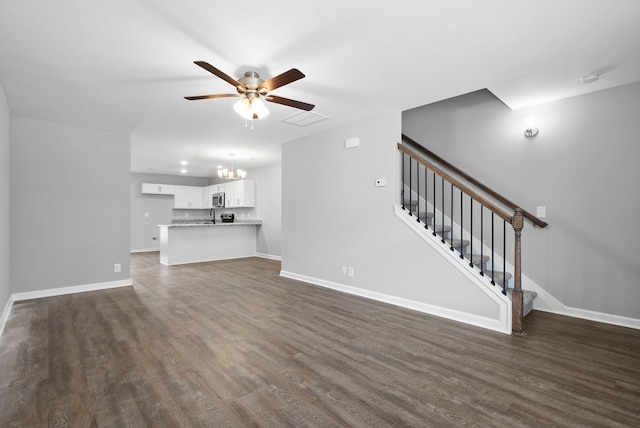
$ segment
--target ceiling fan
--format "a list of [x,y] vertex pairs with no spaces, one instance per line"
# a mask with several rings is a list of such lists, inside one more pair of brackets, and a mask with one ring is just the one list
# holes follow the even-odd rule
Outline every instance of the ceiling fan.
[[247,71],[243,77],[237,80],[233,78],[206,62],[202,61],[194,61],[195,64],[199,66],[234,86],[238,94],[218,94],[183,97],[188,100],[195,100],[236,97],[244,98],[234,105],[234,109],[245,119],[258,119],[269,114],[268,110],[264,106],[260,100],[263,99],[270,102],[309,111],[315,107],[314,105],[290,99],[268,94],[273,90],[290,83],[305,77],[303,73],[294,68],[270,79],[266,81],[260,78],[259,73],[252,71]]

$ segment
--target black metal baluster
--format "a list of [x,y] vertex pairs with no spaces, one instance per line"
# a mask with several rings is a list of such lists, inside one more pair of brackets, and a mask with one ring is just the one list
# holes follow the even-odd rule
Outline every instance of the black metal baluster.
[[416,215],[416,221],[419,222],[420,220],[420,185],[419,187],[420,179],[420,173],[419,175],[420,169],[420,165],[418,162],[416,166],[417,168],[417,184],[417,194]]
[[[453,183],[451,183],[450,186],[450,238],[449,236],[450,242],[450,250],[452,251],[454,250],[453,241]],[[444,231],[443,234],[444,236]]]
[[401,199],[402,209],[404,210],[406,209],[405,204],[405,191],[404,187],[405,179],[405,171],[406,153],[402,152],[401,167],[401,172],[402,176],[401,183]]
[[474,267],[473,260],[473,208],[473,204],[474,200],[473,197],[470,197],[470,238],[469,259],[469,266],[473,268]]
[[461,189],[460,190],[460,232],[461,242],[460,253],[459,258],[464,259],[462,242],[463,236],[463,193]]
[[432,227],[433,232],[433,236],[436,236],[436,230],[435,226],[436,222],[436,174],[434,170],[433,175],[433,225],[433,229]]
[[410,155],[409,162],[409,211],[410,217],[412,214],[412,207],[411,209],[412,203],[412,169],[413,159]]
[[480,275],[484,277],[484,258],[483,260],[484,254],[484,226],[483,217],[484,207],[481,203],[480,208],[480,216],[481,238],[480,242],[481,252],[481,262]]
[[428,230],[428,170],[426,166],[425,165],[424,172],[424,178],[425,198],[424,196],[425,204],[425,217],[424,228]]
[[503,289],[502,293],[506,296],[506,222],[507,221],[503,220]]
[[492,255],[491,262],[492,266],[491,283],[493,285],[495,285],[494,275],[495,273],[495,258],[494,237],[494,213],[492,210],[491,217],[491,249]]
[[[441,224],[443,228],[444,226],[444,210],[445,206],[444,185],[444,179],[445,178],[441,177],[441,183],[442,191],[441,200],[442,204],[441,209]],[[444,230],[441,230],[441,242],[445,244],[444,234]]]

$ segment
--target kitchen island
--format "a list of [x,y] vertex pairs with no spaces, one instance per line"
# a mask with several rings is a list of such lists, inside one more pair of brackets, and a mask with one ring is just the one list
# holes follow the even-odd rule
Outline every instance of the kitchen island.
[[166,225],[159,225],[160,231],[160,263],[166,265],[172,265],[238,258],[256,256],[256,246],[257,228],[262,224],[261,220],[242,220],[231,223],[181,223]]

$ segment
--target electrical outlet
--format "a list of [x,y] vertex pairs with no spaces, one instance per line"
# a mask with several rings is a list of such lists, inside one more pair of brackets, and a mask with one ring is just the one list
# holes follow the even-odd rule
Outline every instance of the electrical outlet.
[[114,272],[119,273],[117,272],[121,272],[121,265],[120,263],[116,263],[115,265],[114,263]]
[[346,266],[342,266],[341,271],[342,275],[347,275],[347,268]]
[[185,217],[188,217],[189,215],[188,211],[186,214],[185,212]]
[[353,267],[349,267],[348,270],[348,276],[350,277],[354,277],[354,269]]
[[149,213],[147,212],[145,212],[144,216],[146,217],[144,218],[149,218]]

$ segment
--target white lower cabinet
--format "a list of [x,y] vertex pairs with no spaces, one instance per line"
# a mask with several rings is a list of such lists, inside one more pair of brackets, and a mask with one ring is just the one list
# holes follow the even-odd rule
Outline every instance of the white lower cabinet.
[[203,203],[203,187],[175,185],[175,190],[174,209],[200,209],[204,208]]

